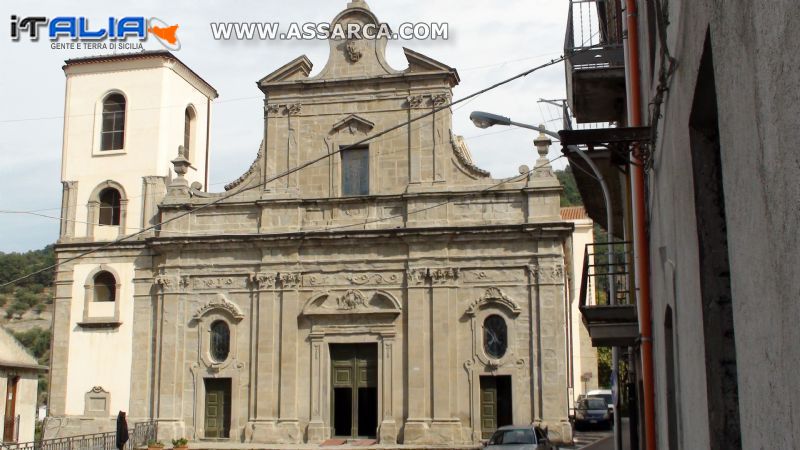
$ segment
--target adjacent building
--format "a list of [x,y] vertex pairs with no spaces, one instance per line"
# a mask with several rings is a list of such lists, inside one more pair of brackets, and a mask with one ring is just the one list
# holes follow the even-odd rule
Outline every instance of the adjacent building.
[[[551,141],[540,135],[531,154],[533,170],[503,181],[475,166],[464,142],[451,128],[452,89],[461,80],[455,68],[405,48],[408,67],[397,71],[385,61],[386,40],[331,40],[328,63],[312,77],[312,62],[302,55],[261,78],[257,83],[264,96],[264,138],[248,171],[219,193],[206,192],[209,106],[217,92],[169,52],[150,52],[66,61],[67,95],[63,165],[64,201],[56,289],[48,438],[111,429],[117,411],[127,411],[129,423],[156,419],[161,440],[178,437],[272,444],[320,443],[330,438],[376,440],[382,444],[473,445],[505,423],[536,423],[547,427],[553,440],[572,440],[568,415],[570,376],[568,340],[573,268],[568,260],[574,224],[560,218],[560,186],[546,158]],[[378,24],[378,19],[363,1],[355,0],[332,23]],[[141,230],[140,234],[116,243],[114,239]],[[367,137],[404,124],[372,140]]]
[[34,440],[35,428],[37,416],[38,392],[38,375],[42,372],[47,370],[47,366],[43,366],[8,332],[0,326],[0,394],[3,400],[0,404],[0,416],[4,417],[0,429],[3,443],[29,442]]
[[[772,2],[767,6],[747,2],[611,0],[591,2],[572,0],[566,46],[569,107],[580,128],[561,131],[564,145],[577,145],[593,158],[609,185],[620,246],[633,251],[617,281],[625,293],[616,307],[583,308],[593,342],[631,348],[636,376],[631,381],[629,404],[636,425],[631,448],[690,449],[794,448],[800,436],[800,397],[795,380],[800,364],[797,297],[800,293],[798,235],[800,220],[800,169],[797,154],[800,138],[796,120],[799,114],[800,56],[790,47],[800,36],[796,3]],[[596,179],[583,175],[590,168],[571,155],[579,187],[590,217],[605,225],[607,217]]]

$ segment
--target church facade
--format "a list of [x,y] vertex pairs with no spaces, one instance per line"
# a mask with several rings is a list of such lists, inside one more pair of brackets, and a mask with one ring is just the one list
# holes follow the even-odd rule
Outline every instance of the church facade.
[[[67,61],[63,220],[59,243],[49,409],[46,438],[110,429],[117,411],[127,411],[130,422],[157,419],[159,436],[277,444],[319,443],[331,438],[376,440],[382,444],[472,445],[503,424],[540,423],[559,441],[572,439],[568,419],[568,316],[572,225],[560,218],[560,186],[546,159],[549,140],[537,138],[534,169],[502,182],[474,165],[463,139],[453,133],[448,105],[459,79],[456,69],[406,48],[408,68],[396,71],[384,59],[386,40],[331,40],[329,60],[320,73],[311,77],[312,63],[302,55],[258,81],[265,98],[263,141],[249,170],[220,193],[206,193],[208,115],[215,90],[170,53],[156,52]],[[331,23],[379,23],[364,1],[353,1]],[[430,115],[360,144],[365,138],[434,111]],[[142,230],[137,236],[109,245],[116,238]],[[142,114],[150,102],[162,108]]]

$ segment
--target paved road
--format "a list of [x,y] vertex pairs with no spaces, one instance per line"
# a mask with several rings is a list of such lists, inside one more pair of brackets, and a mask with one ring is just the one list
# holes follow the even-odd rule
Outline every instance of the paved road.
[[[559,449],[566,450],[575,450],[579,449],[586,450],[614,450],[613,435],[612,430],[594,430],[590,431],[576,431],[574,435],[574,446],[564,447],[559,447]],[[628,427],[629,423],[627,418],[622,418],[622,438],[623,450],[628,450],[629,446]]]

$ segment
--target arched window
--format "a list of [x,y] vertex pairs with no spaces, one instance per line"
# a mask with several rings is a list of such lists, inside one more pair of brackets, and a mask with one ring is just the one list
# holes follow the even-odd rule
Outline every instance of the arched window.
[[116,279],[109,271],[102,271],[95,274],[93,285],[94,293],[93,300],[97,302],[103,302],[108,301],[113,302],[116,298]]
[[102,118],[101,147],[101,151],[112,150],[121,150],[124,146],[124,137],[126,100],[120,93],[115,93],[108,96],[103,102]]
[[194,110],[190,107],[185,108],[184,134],[184,138],[183,143],[185,155],[184,156],[191,161],[195,153],[192,151],[193,139],[195,124],[195,115]]
[[98,223],[101,225],[109,225],[116,226],[120,224],[120,212],[121,196],[118,190],[110,187],[102,190],[99,196],[99,219]]
[[222,320],[217,320],[211,324],[210,331],[210,354],[212,359],[216,362],[224,362],[227,358],[230,351],[230,329],[227,323]]
[[501,316],[495,314],[487,317],[484,322],[484,348],[488,356],[495,358],[500,358],[505,354],[508,344],[508,332],[506,322]]

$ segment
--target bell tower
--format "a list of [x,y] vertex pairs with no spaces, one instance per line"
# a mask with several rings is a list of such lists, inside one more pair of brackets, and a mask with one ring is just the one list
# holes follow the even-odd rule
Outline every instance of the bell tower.
[[165,185],[172,174],[170,161],[176,157],[180,146],[185,146],[184,155],[190,162],[186,177],[189,183],[207,184],[208,134],[211,101],[217,97],[217,91],[168,51],[153,51],[140,53],[90,57],[67,60],[63,67],[66,77],[66,88],[62,168],[63,197],[62,202],[62,221],[59,242],[107,242],[155,224],[158,204],[165,194]]

